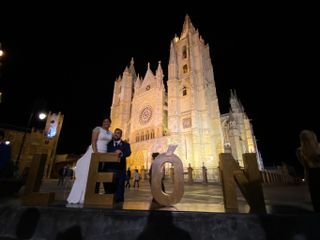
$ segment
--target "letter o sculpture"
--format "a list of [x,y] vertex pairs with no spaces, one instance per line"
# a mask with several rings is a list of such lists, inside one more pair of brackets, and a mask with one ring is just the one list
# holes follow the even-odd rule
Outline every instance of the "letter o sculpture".
[[[183,195],[184,191],[184,183],[183,166],[182,162],[175,154],[167,155],[164,153],[157,156],[152,165],[151,191],[154,198],[157,202],[165,206],[170,206],[180,201]],[[172,193],[167,193],[163,192],[161,188],[162,172],[162,166],[167,162],[173,164],[174,170],[173,189]]]

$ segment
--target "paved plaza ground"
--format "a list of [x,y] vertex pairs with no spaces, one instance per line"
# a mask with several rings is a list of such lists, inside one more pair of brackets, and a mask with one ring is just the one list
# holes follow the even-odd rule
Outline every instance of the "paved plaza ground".
[[[148,181],[141,181],[139,188],[126,189],[125,196],[125,201],[123,205],[115,204],[114,209],[91,207],[86,207],[76,204],[68,205],[66,200],[72,185],[71,181],[62,186],[57,186],[57,179],[43,180],[41,192],[55,192],[56,200],[48,206],[24,206],[19,195],[0,198],[0,239],[32,239],[45,239],[49,240],[66,239],[98,239],[181,239],[262,239],[320,239],[320,215],[313,213],[310,198],[306,184],[290,185],[263,185],[267,214],[248,214],[249,208],[245,200],[238,190],[238,197],[239,213],[225,211],[223,201],[221,184],[207,184],[195,183],[191,185],[184,184],[184,194],[180,202],[169,207],[162,207],[152,203],[152,197]],[[166,181],[165,186],[170,193],[171,186],[170,181]]]
[[[160,210],[179,211],[210,212],[225,212],[223,201],[222,189],[221,184],[215,184],[211,183],[207,184],[197,183],[184,185],[184,194],[180,202],[170,207],[159,207],[151,204],[152,196],[148,180],[140,182],[140,188],[135,188],[131,187],[126,189],[125,194],[125,201],[122,208],[128,210],[147,210],[156,208]],[[269,213],[305,213],[312,212],[312,207],[309,194],[308,189],[306,184],[286,185],[281,185],[273,184],[271,185],[263,185],[264,194],[267,211]],[[52,191],[56,193],[56,200],[54,204],[63,207],[84,207],[81,205],[68,205],[65,200],[68,195],[73,181],[66,182],[64,186],[57,186],[57,180],[53,179],[51,180],[45,180],[41,187],[41,191]],[[240,192],[238,190],[238,197],[239,213],[245,213],[249,212],[249,207],[247,203]],[[168,181],[165,183],[167,191],[170,192],[171,186],[170,182]]]

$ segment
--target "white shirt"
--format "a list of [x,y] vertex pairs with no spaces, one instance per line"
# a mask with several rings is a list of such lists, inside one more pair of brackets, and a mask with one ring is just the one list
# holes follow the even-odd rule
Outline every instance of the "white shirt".
[[119,146],[119,145],[121,141],[122,140],[117,140],[119,141],[114,141],[114,147]]

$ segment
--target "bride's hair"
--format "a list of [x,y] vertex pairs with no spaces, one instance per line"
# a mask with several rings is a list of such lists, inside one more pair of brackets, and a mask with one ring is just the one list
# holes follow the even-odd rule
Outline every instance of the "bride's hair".
[[110,117],[107,117],[102,120],[104,121],[105,120],[109,120],[110,124],[112,122]]

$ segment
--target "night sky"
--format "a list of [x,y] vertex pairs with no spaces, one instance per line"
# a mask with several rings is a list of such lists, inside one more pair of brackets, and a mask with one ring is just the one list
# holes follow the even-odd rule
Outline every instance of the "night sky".
[[295,157],[295,150],[299,145],[298,133],[305,128],[313,130],[320,136],[319,92],[316,82],[320,79],[315,67],[319,61],[314,48],[316,41],[316,21],[312,6],[288,5],[252,5],[212,4],[212,6],[191,6],[185,2],[176,7],[168,8],[174,4],[155,2],[138,6],[124,2],[116,6],[110,6],[105,2],[106,6],[91,3],[71,6],[61,5],[29,5],[2,6],[0,18],[0,41],[6,54],[2,62],[0,87],[3,94],[0,106],[0,123],[25,127],[35,99],[44,99],[48,110],[55,112],[61,111],[65,116],[57,153],[83,153],[90,142],[91,132],[94,127],[101,124],[101,120],[110,113],[114,81],[123,71],[133,56],[137,73],[144,76],[149,61],[154,72],[160,59],[167,81],[167,68],[170,42],[176,33],[180,35],[185,15],[188,13],[194,26],[199,30],[205,42],[209,43],[221,113],[226,113],[229,108],[230,89],[235,89],[252,123],[262,156],[266,166],[285,162],[299,166]]

